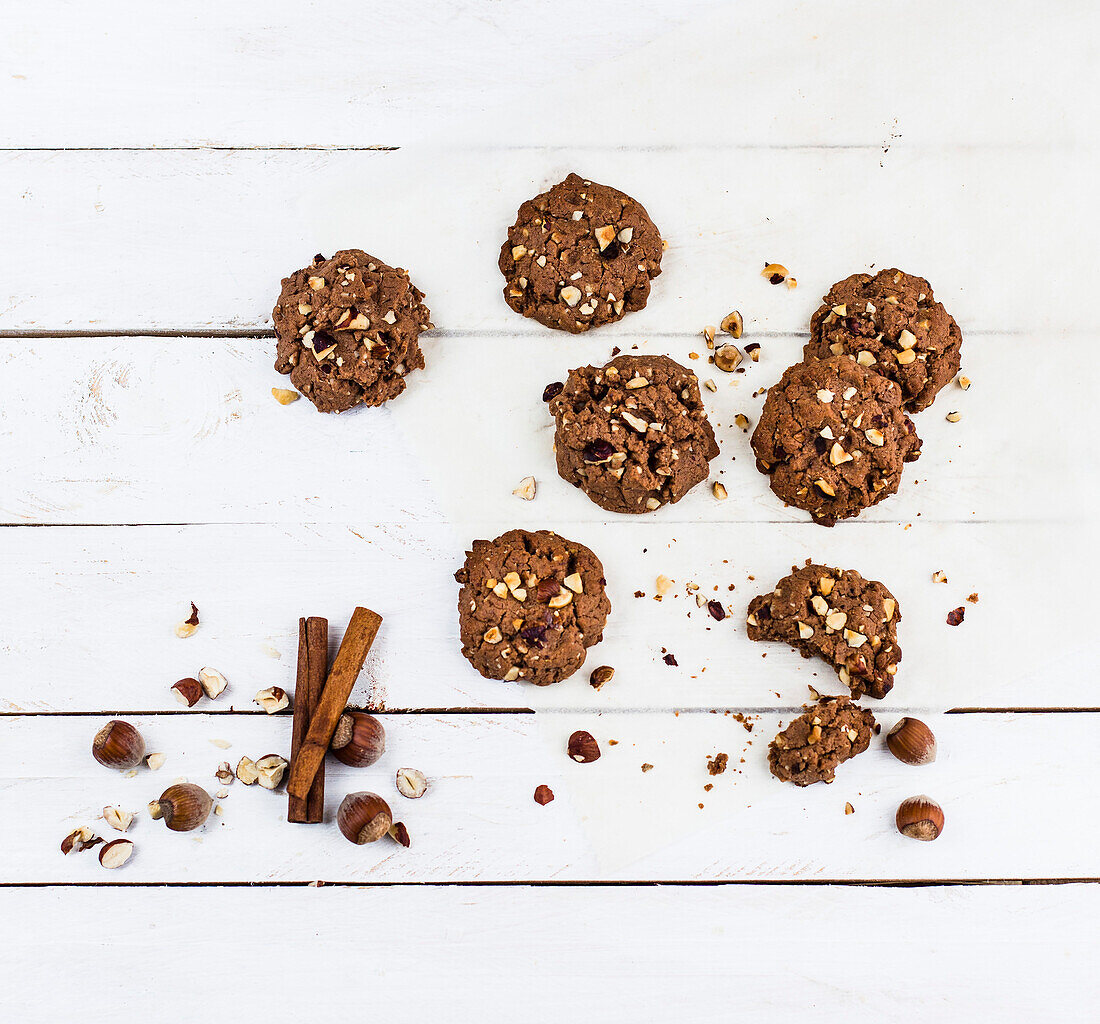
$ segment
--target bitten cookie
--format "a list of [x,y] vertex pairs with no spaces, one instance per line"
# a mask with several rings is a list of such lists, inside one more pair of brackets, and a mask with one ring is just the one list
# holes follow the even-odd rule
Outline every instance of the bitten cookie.
[[896,599],[882,583],[864,579],[858,572],[811,564],[800,569],[792,566],[792,573],[779,581],[772,593],[758,596],[750,603],[747,623],[749,640],[780,640],[796,648],[805,657],[819,656],[834,667],[842,683],[849,687],[854,697],[866,695],[881,699],[891,690],[902,655],[896,633],[901,614]]
[[600,507],[611,512],[643,513],[680,500],[692,487],[708,477],[710,461],[720,452],[704,408],[695,374],[666,356],[621,355],[602,367],[586,366],[571,370],[562,391],[550,401],[549,408],[556,421],[555,447],[558,472],[563,479],[580,488]]
[[458,602],[462,653],[484,677],[508,681],[525,680],[542,686],[563,680],[579,669],[585,660],[587,648],[599,642],[610,610],[601,561],[589,548],[547,531],[512,530],[491,541],[475,540],[462,568],[454,576],[462,585]]
[[789,781],[799,786],[807,786],[817,782],[832,783],[838,765],[868,749],[875,724],[873,715],[850,701],[848,697],[824,698],[818,705],[805,705],[805,713],[776,736],[769,746],[769,763],[772,774],[782,781]]
[[921,442],[909,417],[903,412],[901,390],[897,384],[842,355],[798,364],[786,369],[779,383],[771,388],[751,442],[759,470],[769,476],[772,490],[784,502],[809,512],[816,523],[827,526],[856,515],[897,491],[904,463],[918,459]]
[[405,270],[392,268],[360,250],[342,250],[327,260],[317,254],[310,266],[286,277],[273,316],[277,339],[276,371],[290,375],[291,383],[322,412],[342,412],[359,405],[378,406],[405,390],[405,374],[425,365],[417,340],[421,331],[431,329],[430,312],[422,302],[424,295],[411,283]]
[[906,409],[915,413],[930,406],[938,392],[959,372],[962,337],[956,321],[936,299],[927,280],[891,268],[874,274],[855,274],[832,286],[811,321],[810,340],[804,348],[804,359],[821,359],[833,355],[844,355],[900,384]]
[[627,312],[644,309],[649,295],[650,281],[661,273],[662,239],[643,206],[619,190],[570,174],[563,182],[522,204],[500,252],[499,267],[507,282],[503,293],[510,308],[551,328],[577,333],[621,319]]

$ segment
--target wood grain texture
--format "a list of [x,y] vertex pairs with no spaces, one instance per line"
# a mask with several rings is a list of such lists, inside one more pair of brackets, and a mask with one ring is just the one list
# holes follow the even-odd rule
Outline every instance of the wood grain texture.
[[[1089,135],[1080,117],[1065,116],[1067,97],[1088,94],[1095,79],[1087,39],[1094,20],[1086,6],[1065,2],[1047,3],[1040,18],[1029,4],[929,0],[920,13],[861,0],[820,8],[795,4],[759,6],[688,0],[672,5],[651,0],[531,4],[517,12],[486,0],[381,0],[357,20],[337,0],[201,2],[149,16],[131,0],[106,0],[92,7],[77,0],[43,0],[21,14],[6,41],[0,104],[21,114],[4,122],[5,146],[300,146],[405,144],[443,135],[463,145],[474,141],[601,146],[629,141],[654,147],[704,143],[889,147],[900,139],[933,146],[1020,145],[1051,147]],[[551,48],[530,43],[550,31],[561,31],[578,45]]]
[[[20,922],[20,941],[11,948],[0,1013],[28,1024],[51,1024],[58,1018],[36,982],[47,972],[88,997],[80,1014],[87,1024],[113,1023],[123,1002],[135,1020],[169,1020],[162,990],[146,982],[163,970],[166,949],[200,960],[233,939],[269,936],[286,960],[331,979],[316,992],[273,982],[264,970],[242,970],[229,985],[219,969],[195,970],[186,1004],[215,1006],[217,1020],[339,1019],[364,988],[372,992],[372,1012],[395,1024],[418,1024],[426,1020],[505,1022],[515,1019],[550,1024],[575,1018],[579,1008],[596,1020],[652,1020],[654,1006],[675,1002],[677,1015],[700,1024],[722,1024],[734,1010],[753,1020],[778,1021],[800,1014],[828,1024],[862,1021],[909,1023],[915,1010],[942,1020],[1024,1019],[1035,1024],[1082,1024],[1091,1020],[1100,989],[1093,966],[1100,887],[1078,885],[915,889],[767,887],[601,889],[381,888],[146,890],[60,889],[0,890],[0,914]],[[96,924],[121,919],[128,923],[104,958]],[[791,957],[791,932],[823,937],[810,955]],[[348,934],[362,929],[382,937],[364,957],[362,939]]]
[[[546,338],[475,335],[426,341],[428,367],[412,376],[408,391],[384,409],[362,409],[340,416],[321,416],[305,401],[280,407],[269,391],[287,381],[273,370],[273,341],[207,339],[0,340],[0,456],[7,470],[0,493],[0,523],[377,522],[510,519],[515,526],[571,521],[609,522],[606,514],[558,478],[552,452],[553,422],[540,398],[544,387],[575,366],[608,359],[613,338],[570,339],[548,332]],[[1091,459],[1090,398],[1100,390],[1100,370],[1092,356],[1098,335],[1060,339],[1057,350],[1075,369],[1052,388],[1020,372],[1035,350],[1030,336],[986,335],[964,343],[964,368],[974,383],[967,393],[952,383],[916,422],[925,445],[921,459],[905,469],[902,491],[837,532],[869,523],[1065,521],[1088,518],[1096,506],[1100,482],[1077,468]],[[765,397],[753,393],[776,382],[785,366],[801,357],[803,337],[763,337],[763,356],[742,375],[722,373],[689,355],[705,351],[701,337],[635,339],[640,351],[669,354],[718,383],[717,393],[702,392],[722,450],[711,469],[731,495],[719,504],[704,486],[643,521],[657,523],[804,522],[808,517],[776,500],[755,468],[748,434],[734,425],[739,412],[755,426]],[[536,500],[527,503],[511,495],[520,480],[530,474],[539,482]],[[1035,426],[1057,422],[1057,437]],[[963,415],[957,424],[944,420],[952,409]],[[54,371],[59,359],[67,369],[62,379]]]
[[[827,693],[844,691],[823,662],[802,659],[785,645],[747,641],[743,618],[749,601],[807,558],[856,569],[887,584],[900,601],[903,662],[885,707],[915,709],[1096,706],[1091,594],[1097,574],[1096,553],[1066,542],[1067,528],[1056,524],[870,524],[829,530],[810,524],[730,524],[691,529],[676,525],[544,521],[597,552],[604,563],[612,609],[602,643],[590,651],[585,667],[568,680],[546,688],[482,679],[460,655],[454,574],[473,538],[497,536],[515,523],[505,520],[436,525],[242,526],[0,529],[0,587],[9,595],[0,652],[5,712],[178,711],[169,687],[208,664],[224,672],[231,686],[219,700],[199,705],[212,712],[255,710],[253,694],[269,685],[293,690],[296,625],[301,610],[328,611],[334,625],[358,601],[369,601],[387,620],[351,701],[372,709],[467,708],[481,707],[635,709],[792,707],[805,701],[810,684]],[[690,581],[730,609],[725,621],[715,622],[685,589]],[[181,641],[172,632],[194,599],[203,619],[194,637]],[[1040,594],[1056,602],[1061,640],[1051,644]],[[616,678],[597,692],[587,682],[592,667],[614,665]],[[661,602],[653,600],[658,574],[675,581]],[[948,611],[962,604],[967,616],[958,628],[945,624]],[[678,657],[678,669],[662,663],[666,649]],[[65,642],[57,642],[55,622],[66,622]],[[931,581],[935,570],[946,572],[947,584]]]
[[[223,808],[202,830],[180,836],[149,819],[144,808],[176,776],[210,785],[218,762],[289,751],[290,717],[184,715],[130,718],[151,748],[168,756],[159,772],[140,771],[133,779],[100,767],[84,752],[102,717],[1,719],[3,799],[11,819],[21,823],[5,843],[6,882],[160,882],[341,881],[354,882],[920,879],[1075,878],[1099,876],[1094,829],[1080,826],[1082,810],[1095,804],[1089,776],[1065,771],[1065,751],[1086,749],[1093,741],[1100,714],[927,715],[940,747],[935,764],[915,769],[894,759],[879,736],[870,751],[838,769],[836,783],[801,790],[771,778],[766,765],[766,745],[790,715],[753,715],[751,734],[731,716],[710,714],[542,712],[536,715],[386,715],[386,756],[368,769],[348,769],[333,760],[327,765],[326,802],[329,816],[347,792],[366,789],[383,795],[413,837],[410,850],[387,839],[362,847],[351,845],[331,826],[308,830],[287,824],[283,795],[233,782]],[[61,839],[79,825],[105,827],[97,817],[107,803],[140,812],[129,833],[138,848],[125,868],[108,874],[92,856],[60,854]],[[934,844],[909,840],[896,833],[893,816],[900,801],[917,793],[930,793],[945,808],[946,828]],[[581,766],[566,756],[567,738],[576,728],[591,731],[603,750],[599,761]],[[400,767],[416,767],[430,779],[426,796],[410,801],[397,794],[393,776]],[[707,757],[728,752],[731,765],[721,777],[707,774]],[[537,785],[548,784],[557,798],[543,808],[532,799]],[[897,716],[882,712],[884,734]]]
[[[574,171],[625,190],[645,205],[669,245],[647,309],[573,343],[578,353],[668,332],[691,336],[738,307],[750,331],[801,332],[832,282],[869,267],[895,266],[925,276],[970,339],[978,330],[1036,334],[1095,329],[1074,270],[1095,255],[1095,243],[1080,233],[1081,201],[1089,205],[1092,163],[1088,149],[919,148],[750,150],[689,147],[646,152],[615,148],[462,149],[428,142],[396,152],[259,152],[255,151],[0,153],[0,220],[22,244],[0,250],[0,331],[267,330],[281,279],[320,253],[356,245],[411,273],[441,331],[551,339],[555,333],[515,314],[505,305],[497,262],[501,243],[520,203]],[[770,285],[759,273],[766,262],[782,262],[799,281],[796,291]],[[1023,193],[1039,196],[1030,217],[1014,215]]]

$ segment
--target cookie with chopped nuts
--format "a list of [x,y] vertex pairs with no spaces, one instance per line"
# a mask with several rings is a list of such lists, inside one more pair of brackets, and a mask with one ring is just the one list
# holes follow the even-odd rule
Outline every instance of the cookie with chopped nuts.
[[491,541],[475,540],[455,578],[462,585],[458,604],[462,653],[485,678],[509,681],[520,680],[545,685],[561,681],[576,672],[585,660],[587,649],[600,641],[610,608],[601,561],[589,548],[547,531],[512,530]]
[[644,513],[677,501],[709,475],[709,462],[720,452],[704,408],[695,374],[666,356],[621,355],[602,367],[588,365],[570,371],[563,390],[548,403],[556,422],[555,449],[558,472],[563,479],[582,489],[592,501],[609,512]]
[[751,442],[759,470],[769,476],[771,489],[782,501],[809,512],[815,522],[829,527],[842,519],[853,517],[897,491],[904,464],[919,458],[921,442],[910,419],[903,411],[900,385],[844,356],[832,356],[827,359],[807,361],[787,368],[778,384],[770,389]]
[[290,375],[291,383],[322,412],[342,412],[359,405],[378,406],[405,390],[405,374],[425,366],[418,340],[421,331],[431,329],[430,312],[423,302],[424,295],[412,284],[406,270],[391,267],[358,249],[338,251],[330,260],[317,254],[310,266],[285,277],[273,317],[277,340],[276,371]]
[[874,274],[854,274],[832,286],[811,321],[810,340],[804,348],[805,359],[819,359],[834,355],[845,356],[891,379],[901,387],[905,408],[916,413],[930,406],[940,390],[953,378],[960,368],[962,334],[955,320],[936,299],[927,280],[891,268]]
[[626,313],[643,309],[649,296],[651,280],[660,274],[663,244],[658,230],[641,204],[619,190],[586,180],[573,172],[561,183],[522,204],[500,252],[499,267],[505,278],[504,299],[513,310],[552,328],[578,333],[621,319]]
[[819,782],[832,783],[837,766],[868,749],[875,725],[874,715],[851,702],[849,697],[824,698],[818,705],[804,705],[805,713],[777,735],[769,746],[769,763],[772,774],[777,778],[803,787]]
[[891,690],[902,653],[897,641],[897,625],[902,616],[896,598],[881,582],[864,579],[859,572],[812,564],[799,568],[793,566],[791,574],[781,579],[771,593],[755,597],[748,607],[747,634],[752,641],[785,641],[807,658],[818,656],[833,666],[854,697],[866,695],[880,700]]

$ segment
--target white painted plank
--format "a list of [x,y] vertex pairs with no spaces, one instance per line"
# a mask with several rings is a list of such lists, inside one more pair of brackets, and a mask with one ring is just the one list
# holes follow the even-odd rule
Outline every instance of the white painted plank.
[[[0,521],[10,523],[320,522],[506,519],[517,525],[578,521],[624,523],[629,517],[611,517],[558,477],[552,452],[553,422],[540,398],[545,385],[586,361],[603,362],[611,353],[608,341],[586,345],[567,338],[478,336],[427,340],[427,369],[411,376],[408,391],[383,409],[363,409],[338,417],[318,415],[306,400],[282,408],[269,392],[287,381],[273,369],[273,340],[175,339],[0,340],[0,456],[7,474],[0,492]],[[925,445],[920,461],[905,468],[901,491],[840,531],[871,522],[954,522],[1087,519],[1097,505],[1098,478],[1078,470],[1091,459],[1090,399],[1100,388],[1095,334],[1061,340],[1060,359],[1074,370],[1039,386],[1019,369],[1031,358],[1033,339],[1014,335],[981,337],[966,347],[965,369],[975,383],[966,394],[953,383],[916,422]],[[711,466],[730,494],[720,504],[705,485],[644,520],[648,523],[809,522],[803,512],[781,505],[755,468],[748,435],[733,423],[741,412],[755,425],[765,397],[752,394],[775,383],[785,366],[801,357],[801,337],[765,337],[760,362],[730,376],[689,358],[692,351],[706,351],[700,340],[663,338],[640,345],[639,351],[667,353],[719,383],[718,393],[702,391],[723,451]],[[539,482],[536,500],[524,503],[511,492],[529,474]],[[958,424],[944,420],[950,410],[962,412]],[[1056,435],[1039,426],[1058,423]]]
[[[1096,706],[1091,594],[1098,574],[1096,551],[1072,543],[1064,525],[874,525],[829,531],[810,524],[737,524],[724,530],[643,524],[550,523],[564,535],[590,546],[603,560],[612,607],[604,641],[590,651],[585,669],[549,688],[482,679],[459,654],[456,571],[472,538],[497,536],[512,524],[500,522],[448,526],[288,526],[0,529],[0,589],[4,628],[0,644],[0,711],[175,711],[170,685],[210,664],[225,673],[232,687],[211,710],[250,710],[257,690],[275,684],[293,690],[298,617],[309,613],[328,616],[334,646],[355,604],[369,604],[386,620],[352,700],[365,706],[395,709],[485,707],[626,709],[791,707],[806,701],[809,685],[834,694],[844,689],[823,662],[803,659],[785,645],[747,641],[743,618],[749,601],[807,558],[856,569],[888,584],[900,601],[903,662],[885,707],[917,709]],[[690,581],[724,604],[730,615],[719,624],[685,592]],[[200,632],[183,641],[173,634],[193,599],[200,608]],[[597,692],[587,682],[592,667],[615,666],[616,678]],[[676,581],[661,603],[653,599],[658,574]],[[967,610],[963,624],[950,628],[945,615],[960,604]],[[949,577],[946,586],[930,579],[941,568]],[[665,650],[677,657],[678,668],[663,664]]]
[[473,0],[374,3],[362,18],[332,0],[307,3],[202,0],[183,9],[138,7],[129,0],[110,0],[91,6],[75,0],[42,0],[14,11],[5,38],[0,103],[20,116],[5,119],[2,139],[5,146],[394,145],[444,135],[462,140],[566,145],[727,143],[889,146],[900,138],[923,145],[1053,144],[1088,137],[1088,104],[1067,105],[1067,97],[1093,94],[1095,68],[1086,42],[1096,33],[1096,12],[1088,4],[1048,3],[1039,18],[1029,4],[932,0],[915,13],[865,0],[837,5],[770,4],[766,8],[691,0],[672,5],[649,0],[508,5]]
[[[824,1024],[913,1021],[914,1013],[946,1021],[1012,1019],[1044,1024],[1091,1022],[1100,989],[1094,966],[1100,891],[1094,884],[1050,887],[873,888],[777,887],[550,889],[444,888],[375,888],[163,890],[0,890],[0,910],[7,921],[19,921],[19,941],[11,943],[0,1009],[8,1019],[48,1024],[72,1013],[73,993],[81,993],[80,1018],[88,1024],[115,1022],[123,1005],[129,1019],[175,1023],[183,1005],[202,1005],[208,1020],[339,1019],[369,998],[370,1014],[391,1022],[474,1021],[652,1020],[674,1005],[676,1017],[703,1024],[738,1018],[772,1022],[804,1015]],[[175,997],[172,985],[152,984],[175,964],[191,964],[186,1001]],[[278,949],[277,966],[247,951],[252,945]],[[104,939],[105,922],[123,923]]]
[[[0,221],[19,243],[0,252],[0,330],[142,330],[267,329],[281,279],[319,253],[356,245],[412,272],[442,332],[503,332],[549,343],[555,333],[513,313],[502,300],[503,281],[496,265],[500,245],[520,203],[574,170],[624,189],[645,204],[670,246],[647,309],[573,344],[578,353],[668,331],[688,337],[738,307],[752,332],[804,332],[822,294],[838,279],[868,267],[896,265],[926,277],[960,323],[969,348],[981,343],[979,331],[1059,333],[1096,327],[1081,296],[1080,268],[1096,261],[1096,241],[1078,227],[1098,211],[1090,179],[1095,162],[1088,149],[954,149],[755,150],[676,148],[645,152],[599,147],[465,149],[424,144],[394,152],[17,152],[0,154]],[[800,283],[795,291],[771,285],[759,273],[769,260],[784,263]]]
[[[1098,876],[1096,800],[1089,774],[1067,770],[1066,751],[1091,749],[1098,724],[1097,713],[925,716],[940,744],[937,763],[917,769],[900,763],[877,737],[871,750],[838,770],[836,783],[800,789],[773,779],[766,768],[766,744],[789,715],[763,714],[749,733],[731,717],[703,713],[386,716],[387,752],[372,768],[352,770],[333,762],[326,776],[327,823],[315,827],[287,824],[285,795],[232,783],[223,812],[194,833],[172,833],[146,814],[146,804],[180,776],[213,788],[217,763],[289,750],[290,717],[176,715],[132,718],[151,749],[168,755],[164,768],[128,778],[97,765],[90,756],[90,742],[103,717],[22,717],[0,721],[5,757],[0,769],[6,820],[19,823],[5,839],[5,882],[329,881],[382,882],[581,880],[722,880],[1078,878]],[[344,793],[365,788],[382,794],[413,837],[408,851],[388,839],[359,848],[345,841],[331,820]],[[138,848],[126,867],[109,873],[93,855],[61,855],[58,844],[75,826],[106,827],[95,818],[107,804],[139,812],[129,834]],[[945,808],[946,827],[934,844],[909,840],[895,832],[894,814],[901,799],[927,792]],[[567,736],[579,728],[591,731],[604,750],[599,761],[581,766],[566,756]],[[416,802],[397,795],[392,774],[401,766],[416,766],[430,778],[428,793]],[[731,755],[725,775],[709,777],[705,759],[720,751]],[[545,807],[533,802],[539,784],[549,785],[557,798]],[[232,742],[228,750],[212,745],[214,738]],[[896,716],[882,715],[884,734]]]

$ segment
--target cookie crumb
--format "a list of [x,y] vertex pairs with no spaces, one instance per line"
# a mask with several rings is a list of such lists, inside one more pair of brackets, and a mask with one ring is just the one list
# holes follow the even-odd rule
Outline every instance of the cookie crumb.
[[663,658],[665,664],[671,667],[678,667],[678,663],[675,657],[672,653],[666,653]]
[[707,767],[708,773],[712,776],[717,776],[723,774],[728,766],[728,754],[724,753],[718,753],[712,758],[707,757]]
[[979,596],[977,592],[969,594],[966,601],[973,604],[977,604],[979,600]]
[[641,770],[644,774],[653,769],[653,765],[649,763],[643,763],[641,766]]
[[533,798],[535,802],[541,805],[545,805],[554,800],[555,798],[553,791],[544,784],[539,786],[535,789]]
[[965,614],[965,609],[962,605],[948,612],[946,620],[947,624],[951,626],[957,626],[963,622]]
[[855,810],[853,806],[850,802],[846,802],[844,810],[845,815],[849,815],[853,814]]

